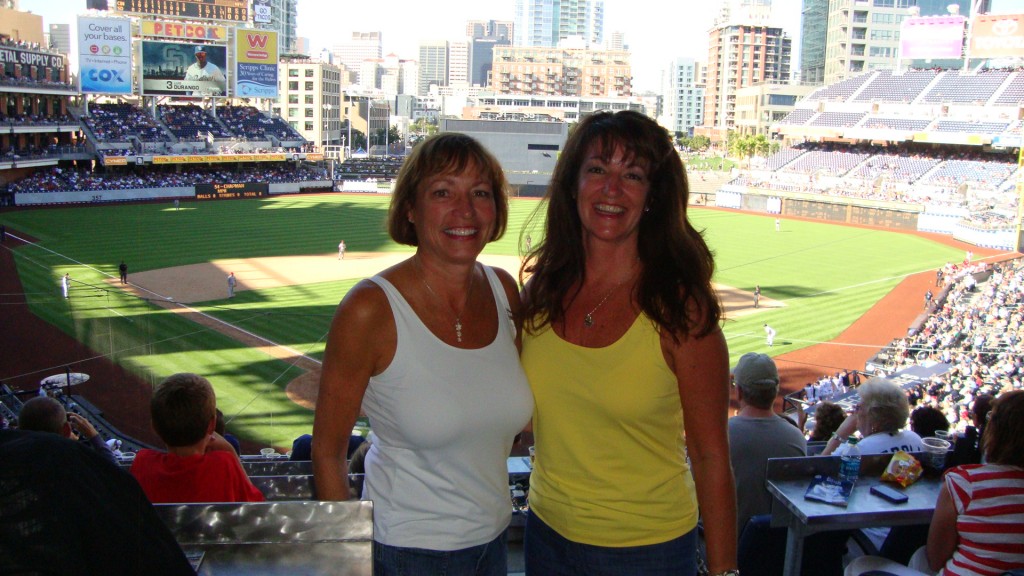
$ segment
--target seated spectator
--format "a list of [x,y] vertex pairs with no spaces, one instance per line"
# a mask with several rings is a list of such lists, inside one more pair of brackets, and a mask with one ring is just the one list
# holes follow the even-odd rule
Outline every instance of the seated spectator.
[[857,444],[862,454],[894,453],[898,451],[919,452],[923,450],[920,436],[910,430],[905,430],[909,416],[909,404],[906,393],[895,383],[884,378],[877,377],[870,379],[861,385],[858,390],[861,401],[854,412],[847,417],[836,432],[831,438],[822,454],[830,455],[851,435],[859,431],[863,439]]
[[771,512],[772,497],[766,486],[766,465],[769,458],[806,456],[806,440],[801,431],[789,420],[776,413],[774,407],[779,388],[779,375],[773,360],[766,355],[752,352],[742,355],[732,374],[740,407],[739,413],[728,421],[730,456],[736,484],[738,533],[743,529],[750,517]]
[[827,442],[838,429],[847,416],[839,405],[832,402],[822,402],[815,408],[814,425],[808,441],[821,442]]
[[119,468],[108,464],[92,450],[55,434],[22,430],[0,430],[0,498],[0,574],[64,574],[190,576],[196,575],[172,534],[158,516],[136,482]]
[[87,418],[73,412],[68,413],[63,405],[57,400],[49,396],[37,396],[24,403],[18,415],[19,428],[23,430],[52,433],[76,441],[80,436],[84,438],[92,449],[105,460],[115,465],[119,464],[116,456],[105,442],[101,438],[99,433]]
[[940,410],[932,406],[920,406],[911,413],[910,420],[910,429],[922,438],[935,436],[936,431],[940,430],[945,431],[949,431],[949,423],[944,413]]
[[192,373],[180,373],[169,377],[156,386],[150,405],[153,427],[168,448],[167,453],[144,448],[138,452],[130,470],[142,486],[148,497],[155,503],[221,502],[264,502],[264,496],[249,480],[233,447],[220,435],[215,432],[216,418],[216,400],[213,388],[205,378]]
[[221,435],[232,446],[236,453],[240,455],[241,451],[240,447],[240,443],[236,436],[226,432],[226,424],[223,412],[218,408],[216,411],[216,421],[215,432]]
[[869,573],[917,576],[934,574],[938,571],[945,575],[1001,574],[1024,567],[1024,541],[1021,537],[1021,528],[1024,524],[1024,391],[1003,392],[995,401],[983,441],[986,463],[959,466],[951,469],[945,474],[929,529],[927,545],[914,554],[908,567],[874,556],[859,557],[847,567],[846,576],[856,576]]
[[311,459],[312,434],[304,434],[294,439],[289,460],[294,461],[310,461]]

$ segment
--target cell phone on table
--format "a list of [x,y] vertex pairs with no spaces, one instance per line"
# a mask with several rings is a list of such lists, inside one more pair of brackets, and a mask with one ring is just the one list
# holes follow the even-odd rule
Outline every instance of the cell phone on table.
[[880,484],[871,487],[870,492],[887,500],[894,503],[904,503],[908,501],[908,496],[904,493],[888,486]]

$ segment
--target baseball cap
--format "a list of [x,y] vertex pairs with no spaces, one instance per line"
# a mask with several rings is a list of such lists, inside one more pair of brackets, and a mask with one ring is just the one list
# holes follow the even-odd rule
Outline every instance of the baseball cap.
[[205,46],[201,45],[196,45],[194,49],[194,53],[205,53],[207,50]]
[[779,382],[778,370],[773,360],[765,354],[750,352],[742,356],[732,372],[736,385],[744,389],[777,389]]

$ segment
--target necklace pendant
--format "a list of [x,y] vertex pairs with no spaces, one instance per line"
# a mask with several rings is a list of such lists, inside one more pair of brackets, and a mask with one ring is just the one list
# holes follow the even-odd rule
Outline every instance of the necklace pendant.
[[462,343],[462,326],[461,322],[458,318],[454,326],[456,331],[457,342]]
[[592,315],[589,312],[584,318],[584,326],[588,328],[592,326],[594,322]]

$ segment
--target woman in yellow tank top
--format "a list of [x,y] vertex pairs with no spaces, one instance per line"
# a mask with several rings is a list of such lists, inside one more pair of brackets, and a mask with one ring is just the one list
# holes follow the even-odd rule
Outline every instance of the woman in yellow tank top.
[[702,237],[686,219],[688,188],[684,169],[666,131],[648,118],[632,111],[589,115],[572,131],[557,164],[548,190],[544,240],[528,254],[522,275],[531,277],[523,292],[525,325],[522,360],[536,400],[533,422],[536,449],[525,540],[527,576],[694,574],[698,509],[704,520],[710,574],[736,574],[735,494],[727,441],[728,352],[719,324],[722,309],[711,284],[713,257]]

